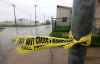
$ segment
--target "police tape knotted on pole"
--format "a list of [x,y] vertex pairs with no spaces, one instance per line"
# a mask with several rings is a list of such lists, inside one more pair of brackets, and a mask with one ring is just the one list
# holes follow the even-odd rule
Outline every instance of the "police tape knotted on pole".
[[69,35],[72,37],[70,37],[66,39],[67,38],[62,38],[50,37],[36,36],[17,36],[15,42],[16,48],[19,53],[23,53],[26,54],[30,52],[35,52],[46,49],[53,47],[59,47],[70,48],[74,46],[74,45],[78,43],[84,46],[89,46],[91,43],[91,34],[89,34],[85,36],[84,35],[81,39],[80,37],[80,41],[79,39],[78,41],[73,38],[72,34]]
[[76,40],[72,34],[72,32],[69,33],[69,38],[73,39],[72,40],[70,43],[70,44],[64,46],[64,48],[70,48],[76,44],[78,44],[78,43],[84,46],[88,46],[91,45],[91,39],[92,33],[86,34],[88,35],[83,36],[78,40]]

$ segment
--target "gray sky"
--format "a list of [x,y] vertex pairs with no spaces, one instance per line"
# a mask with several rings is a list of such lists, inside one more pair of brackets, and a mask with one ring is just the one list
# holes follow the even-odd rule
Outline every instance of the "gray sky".
[[73,0],[0,0],[0,21],[9,20],[13,20],[13,9],[11,5],[11,3],[14,3],[16,6],[16,14],[17,18],[23,18],[30,19],[34,19],[34,4],[37,4],[38,5],[37,10],[37,19],[39,20],[43,20],[44,18],[48,19],[46,18],[53,16],[55,17],[56,13],[56,7],[57,5],[70,6],[71,8]]

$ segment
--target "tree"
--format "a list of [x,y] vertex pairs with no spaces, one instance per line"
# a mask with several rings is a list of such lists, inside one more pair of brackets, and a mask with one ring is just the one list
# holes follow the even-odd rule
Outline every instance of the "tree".
[[50,20],[46,20],[46,25],[47,25],[51,24]]
[[38,22],[40,21],[35,21],[36,24],[40,23]]

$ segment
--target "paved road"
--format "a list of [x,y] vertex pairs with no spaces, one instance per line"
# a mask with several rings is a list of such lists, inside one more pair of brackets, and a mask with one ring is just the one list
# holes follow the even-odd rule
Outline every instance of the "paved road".
[[51,25],[47,25],[47,26],[31,27],[32,28],[28,27],[24,27],[26,28],[20,27],[16,27],[18,28],[13,27],[7,28],[0,32],[0,64],[65,64],[67,63],[66,59],[67,61],[67,52],[65,52],[63,48],[53,48],[44,50],[39,52],[34,52],[33,54],[33,52],[27,55],[23,55],[18,53],[15,48],[15,46],[12,41],[13,38],[17,35],[31,35],[35,36],[38,35],[45,36],[49,36],[49,34],[52,30],[52,29]]
[[22,27],[16,27],[18,28],[13,27],[4,29],[0,34],[0,41],[3,46],[7,49],[9,49],[10,46],[10,48],[13,47],[12,42],[11,42],[14,37],[18,35],[31,35],[35,36],[38,35],[45,36],[49,36],[49,32],[50,33],[52,29],[51,30],[51,25],[44,25],[46,26],[32,27],[24,27],[26,28]]
[[[32,64],[33,63],[32,59],[39,58],[35,56],[42,55],[48,55],[43,53],[39,54],[35,53],[33,54],[35,55],[31,54],[27,56],[21,55],[16,52],[15,47],[12,41],[13,38],[17,35],[31,35],[35,36],[36,35],[40,35],[49,36],[49,34],[51,31],[51,25],[47,25],[47,26],[32,27],[24,27],[26,28],[22,27],[15,27],[17,28],[13,27],[9,27],[11,28],[6,27],[6,29],[2,30],[0,33],[0,64],[16,64],[14,63],[19,64],[23,64],[27,63],[28,64]],[[25,59],[27,61],[23,62]],[[36,58],[32,58],[32,56],[34,57]],[[19,60],[20,59],[22,59],[22,61]],[[38,64],[40,63],[35,62]],[[28,60],[29,59],[31,60]]]

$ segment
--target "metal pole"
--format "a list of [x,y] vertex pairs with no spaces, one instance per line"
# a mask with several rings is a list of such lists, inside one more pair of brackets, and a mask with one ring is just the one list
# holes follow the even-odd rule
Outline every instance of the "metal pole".
[[36,9],[37,5],[35,3],[34,7],[35,5],[35,24],[36,26],[37,16],[37,10]]
[[14,20],[16,26],[16,9],[14,8],[16,8],[15,4],[12,4],[12,5],[14,12]]
[[[93,28],[93,25],[92,25],[94,21],[95,11],[95,6],[96,2],[95,1],[97,0],[74,0],[73,8],[72,12],[73,10],[72,16],[72,20],[71,27],[72,33],[74,37],[74,39],[78,41],[79,39],[80,41],[80,38],[84,36],[89,34],[90,33],[92,28]],[[79,44],[75,44],[77,45],[73,46],[73,48],[69,49],[69,51],[68,64],[84,64],[85,60],[86,52],[86,47]]]

